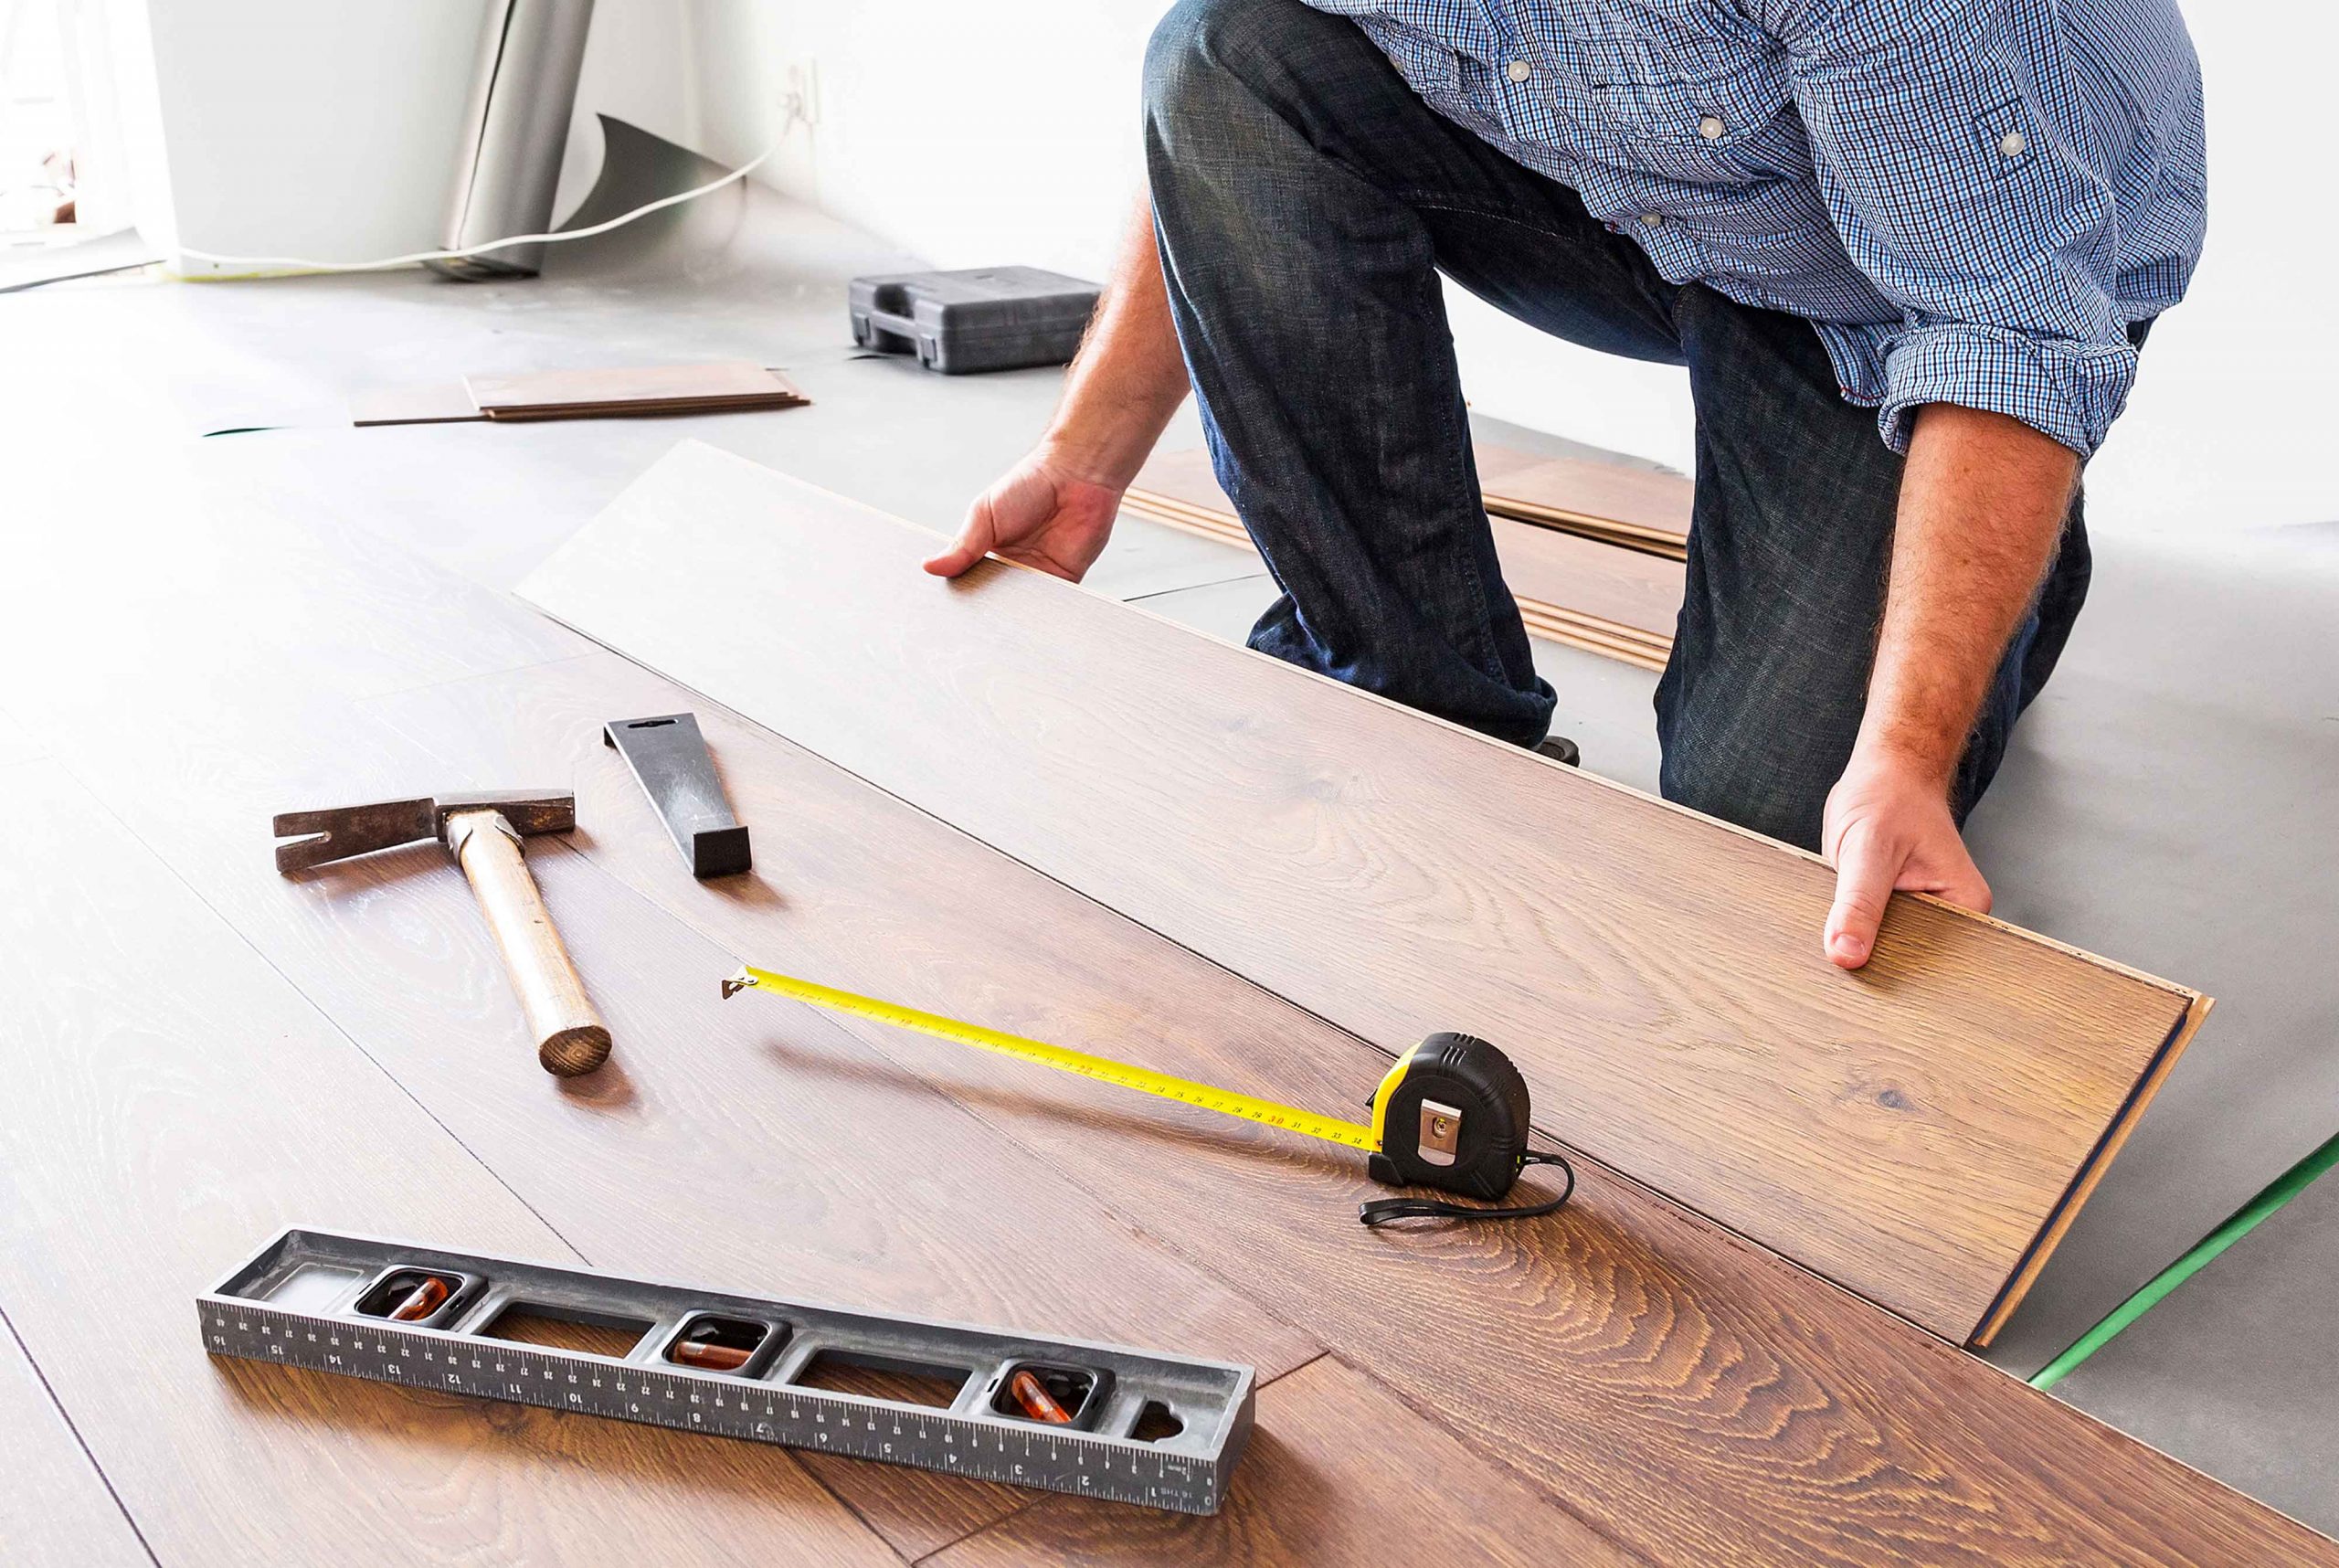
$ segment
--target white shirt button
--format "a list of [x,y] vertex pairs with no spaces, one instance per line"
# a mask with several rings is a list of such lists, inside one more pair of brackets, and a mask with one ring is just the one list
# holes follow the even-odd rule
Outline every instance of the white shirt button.
[[1534,69],[1529,61],[1523,59],[1512,59],[1506,65],[1505,73],[1508,79],[1515,83],[1525,82],[1532,77]]
[[1657,227],[1662,225],[1664,219],[1661,214],[1654,212],[1648,212],[1640,215],[1640,222],[1644,225],[1649,227]]
[[1709,141],[1719,140],[1725,132],[1724,123],[1720,118],[1708,114],[1699,121],[1698,127],[1700,136]]
[[1998,149],[2005,157],[2012,158],[2020,156],[2027,148],[2026,138],[2017,131],[2009,131],[1998,142]]

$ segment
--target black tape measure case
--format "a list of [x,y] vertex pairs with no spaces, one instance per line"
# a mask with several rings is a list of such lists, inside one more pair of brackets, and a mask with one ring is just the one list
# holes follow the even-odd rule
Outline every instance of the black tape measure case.
[[1473,1035],[1444,1031],[1427,1037],[1393,1066],[1371,1101],[1380,1147],[1369,1155],[1368,1174],[1387,1186],[1429,1186],[1489,1202],[1507,1197],[1525,1166],[1547,1163],[1561,1170],[1564,1182],[1554,1197],[1508,1208],[1475,1208],[1428,1199],[1383,1199],[1360,1204],[1359,1218],[1369,1226],[1407,1218],[1478,1220],[1533,1217],[1558,1210],[1573,1192],[1574,1171],[1561,1157],[1532,1151],[1527,1147],[1531,1118],[1529,1088],[1513,1062],[1497,1047]]

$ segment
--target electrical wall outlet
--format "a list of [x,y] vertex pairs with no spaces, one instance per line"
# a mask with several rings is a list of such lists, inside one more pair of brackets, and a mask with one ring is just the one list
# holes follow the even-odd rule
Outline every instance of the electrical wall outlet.
[[789,61],[785,67],[780,83],[778,138],[785,139],[799,126],[809,131],[820,124],[820,76],[817,60]]

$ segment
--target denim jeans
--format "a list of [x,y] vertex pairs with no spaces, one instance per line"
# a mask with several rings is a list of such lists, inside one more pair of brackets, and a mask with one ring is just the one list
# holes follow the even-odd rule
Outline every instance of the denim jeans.
[[[1848,758],[1861,717],[1889,560],[1902,461],[1879,440],[1871,410],[1845,401],[1817,334],[1800,318],[1740,305],[1702,286],[1667,283],[1635,243],[1589,217],[1576,193],[1515,163],[1427,108],[1354,25],[1292,0],[1182,0],[1157,28],[1147,60],[1145,131],[1152,200],[1168,292],[1217,472],[1283,592],[1251,633],[1252,647],[1525,747],[1544,737],[1555,706],[1498,567],[1480,498],[1438,273],[1540,330],[1610,354],[1687,366],[1697,415],[1696,482],[1684,602],[1656,703],[1665,797],[1783,841],[1815,849],[1825,798]],[[1961,821],[1998,768],[2012,725],[2051,671],[2086,593],[2090,556],[2076,500],[2056,563],[2006,653],[1965,749],[1952,802]]]

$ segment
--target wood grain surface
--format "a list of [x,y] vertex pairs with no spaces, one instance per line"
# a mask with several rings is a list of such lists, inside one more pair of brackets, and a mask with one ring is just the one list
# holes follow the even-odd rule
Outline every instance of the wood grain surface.
[[[349,1036],[597,1268],[1233,1358],[1270,1377],[1318,1353],[1317,1342],[1121,1223],[1064,1202],[1052,1169],[931,1091],[905,1100],[883,1084],[803,1086],[795,1059],[883,1061],[812,1014],[790,1033],[749,1002],[723,1003],[718,983],[736,961],[550,835],[529,841],[533,874],[621,1045],[598,1073],[562,1083],[544,1075],[486,926],[446,852],[430,844],[279,878],[254,833],[276,800],[426,788],[432,779],[512,778],[511,716],[420,726],[427,747],[365,705],[313,698],[255,707],[232,721],[151,723],[123,735],[75,726],[72,762],[151,846]],[[1028,1500],[1025,1493],[866,1464],[813,1459],[818,1474],[873,1527],[910,1555],[932,1550]],[[755,909],[783,903],[755,874],[710,885]],[[598,736],[609,710],[578,733],[647,810],[639,785]],[[585,719],[550,683],[519,699],[544,713]],[[597,842],[598,806],[587,808],[577,846]],[[576,776],[578,759],[560,758],[545,778]]]
[[[680,1097],[647,1096],[621,1061],[566,1092],[529,1060],[524,1025],[478,910],[446,853],[428,844],[286,881],[270,867],[264,822],[281,804],[511,784],[492,747],[423,749],[363,715],[365,693],[431,689],[455,673],[551,663],[585,644],[525,609],[322,515],[296,527],[270,514],[235,530],[201,509],[163,529],[117,573],[122,602],[94,606],[79,588],[102,581],[62,539],[26,585],[35,617],[0,623],[0,649],[21,638],[25,658],[0,673],[35,725],[72,752],[72,769],[256,950],[369,1051],[407,1053],[428,1068],[411,1086],[480,1148],[509,1152],[577,1258],[601,1267],[871,1303],[1112,1339],[1147,1339],[1118,1290],[1174,1305],[1149,1321],[1275,1372],[1317,1353],[1315,1344],[1117,1223],[1057,1213],[1059,1181],[1042,1167],[936,1099],[929,1118],[808,1116],[788,1084],[757,1080],[744,1096],[703,1045],[756,1022],[733,1010],[706,1018],[729,956],[686,944],[644,903],[545,842],[537,863],[571,942],[595,941],[587,972],[618,989],[619,1027],[638,1031],[651,1064],[670,1048]],[[938,1483],[915,1472],[831,1461],[821,1466],[838,1494],[910,1552],[928,1551],[1028,1500],[1019,1489]],[[163,572],[189,570],[179,539],[215,551],[231,611],[164,592]],[[440,1431],[491,1440],[502,1417],[467,1404],[448,1406]],[[273,1167],[255,1180],[282,1191],[274,1216],[312,1219],[302,1181]],[[212,1238],[185,1297],[258,1241]],[[1066,1288],[1021,1255],[1035,1233],[1090,1291]],[[975,1162],[959,1185],[915,1171],[918,1157],[953,1150]],[[349,1229],[446,1239],[430,1213],[402,1225],[375,1214]],[[816,1556],[820,1535],[767,1517],[768,1537]],[[938,1191],[995,1228],[921,1206]],[[609,1484],[655,1491],[660,1477],[619,1467]],[[655,1531],[616,1527],[610,1540],[651,1551]],[[212,1044],[225,1072],[255,1065],[235,1046]],[[123,942],[80,950],[79,963],[112,963]],[[154,923],[130,915],[124,930],[169,942]],[[508,1252],[557,1256],[559,1240]],[[322,1380],[317,1406],[332,1406],[335,1380]]]
[[[1683,569],[1678,563],[1492,515],[1488,518],[1506,580],[1529,634],[1661,672],[1670,655],[1674,622],[1681,599]],[[1254,553],[1254,545],[1233,513],[1195,513],[1132,491],[1122,502],[1121,515],[1159,523]],[[1631,620],[1612,620],[1579,607],[1595,605]]]
[[1625,463],[1540,455],[1491,443],[1479,443],[1474,453],[1485,503],[1491,512],[1597,537],[1611,538],[1679,559],[1684,552],[1691,518],[1692,482],[1683,477]]
[[[1603,538],[1681,559],[1690,522],[1691,482],[1679,476],[1625,463],[1537,454],[1498,444],[1480,442],[1473,450],[1484,502],[1490,513],[1588,537]],[[1147,459],[1132,489],[1201,511],[1233,513],[1202,448],[1159,450]]]
[[[1460,1496],[1554,1549],[1529,1561],[1604,1560],[1577,1520],[1657,1563],[2005,1564],[2332,1561],[2325,1543],[1594,1165],[1578,1207],[1550,1226],[1390,1236],[1347,1217],[1370,1187],[1349,1158],[1191,1112],[754,998],[719,1003],[712,983],[736,953],[1334,1110],[1362,1096],[1385,1054],[800,749],[701,704],[725,783],[757,835],[757,873],[725,885],[692,882],[598,726],[611,715],[693,706],[677,690],[323,514],[301,524],[203,514],[162,529],[105,575],[121,537],[36,539],[26,616],[0,624],[0,694],[58,760],[0,767],[0,1054],[12,1091],[0,1111],[0,1298],[162,1561],[865,1562],[933,1551],[1032,1505],[1032,1496],[840,1461],[814,1462],[848,1512],[788,1454],[203,1358],[186,1298],[288,1219],[835,1299],[979,1303],[968,1315],[1154,1343],[1157,1329],[1299,1373],[1238,1478],[1227,1532],[1171,1524],[1173,1542],[1265,1561],[1374,1560]],[[510,1048],[520,1016],[459,873],[428,846],[288,883],[272,873],[261,824],[284,804],[566,776],[577,781],[584,830],[535,859],[546,897],[628,1045],[605,1074],[563,1086]],[[1160,1521],[1091,1520],[1033,1510],[1021,1562],[1143,1553]]]
[[[1929,900],[1895,895],[1869,966],[1852,975],[1826,963],[1817,945],[1833,877],[1816,860],[1030,573],[991,563],[956,583],[920,577],[932,535],[708,448],[682,444],[527,582],[525,598],[1128,916],[1386,1048],[1452,1027],[1490,1037],[1520,1064],[1547,1130],[1699,1211],[1957,1341],[1980,1332],[2175,1044],[2194,995]],[[690,559],[726,561],[721,575],[675,571]]]
[[[2337,1560],[2319,1539],[1729,1233],[1587,1161],[1577,1203],[1545,1225],[1370,1233],[1352,1221],[1356,1201],[1379,1193],[1352,1156],[1201,1112],[852,1020],[831,1021],[892,1065],[838,1057],[807,1010],[750,993],[726,1005],[749,1009],[799,1099],[847,1089],[874,1119],[937,1088],[1060,1175],[1067,1213],[1090,1204],[1286,1318],[1541,1494],[1659,1562],[1706,1563],[2021,1565]],[[404,694],[369,705],[417,737],[462,751],[492,738],[492,773],[575,779],[587,858],[734,953],[907,1002],[1330,1112],[1355,1104],[1387,1065],[1387,1055],[712,705],[695,704],[732,801],[758,837],[755,887],[697,884],[675,863],[641,791],[597,738],[608,715],[693,706],[686,694],[620,660],[605,657]]]
[[762,1553],[780,1528],[827,1561],[877,1564],[894,1555],[785,1453],[646,1428],[421,1394],[344,1378],[210,1359],[200,1348],[192,1298],[286,1222],[423,1236],[450,1246],[566,1261],[570,1249],[57,767],[37,763],[0,770],[0,807],[13,823],[0,855],[0,1056],[10,1087],[0,1111],[0,1167],[9,1173],[11,1202],[0,1207],[0,1303],[159,1561],[171,1565],[323,1561],[406,1565],[430,1559],[639,1563],[651,1541],[661,1561],[730,1563]]
[[1049,1498],[932,1560],[936,1568],[1015,1568],[1032,1563],[1264,1565],[1309,1562],[1404,1563],[1486,1563],[1524,1568],[1563,1563],[1573,1568],[1619,1568],[1649,1561],[1616,1545],[1521,1484],[1480,1462],[1457,1443],[1368,1380],[1328,1356],[1259,1392],[1257,1428],[1228,1508],[1212,1518],[1146,1514],[1076,1499]]
[[0,1321],[0,1546],[12,1568],[145,1568],[153,1562],[102,1477],[12,1332]]

